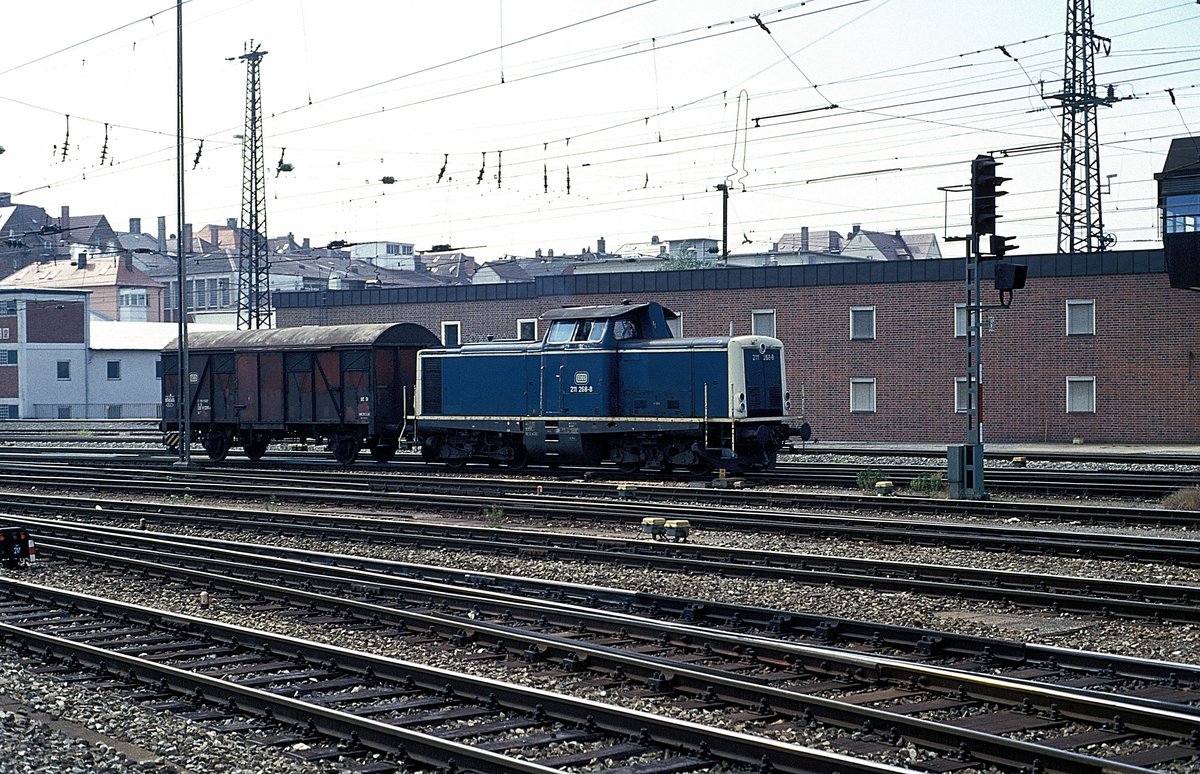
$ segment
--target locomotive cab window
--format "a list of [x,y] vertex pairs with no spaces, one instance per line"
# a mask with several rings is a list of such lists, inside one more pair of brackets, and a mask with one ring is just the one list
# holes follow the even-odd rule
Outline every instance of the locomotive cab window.
[[613,324],[613,332],[615,340],[625,340],[638,338],[640,335],[638,327],[635,321],[627,319],[618,319]]
[[592,343],[599,342],[603,337],[606,325],[606,321],[602,320],[585,320],[578,323],[573,340],[577,342],[588,342]]

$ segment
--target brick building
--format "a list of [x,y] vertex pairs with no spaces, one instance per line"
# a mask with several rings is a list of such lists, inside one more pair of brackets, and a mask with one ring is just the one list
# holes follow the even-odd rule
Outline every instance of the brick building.
[[[772,333],[784,341],[794,414],[802,411],[822,440],[962,443],[965,426],[966,321],[963,259],[946,259],[545,277],[529,282],[477,286],[309,292],[277,295],[275,301],[279,326],[392,321],[416,322],[445,337],[470,342],[489,337],[514,338],[529,333],[529,321],[548,309],[569,305],[619,303],[622,299],[657,300],[682,315],[682,335]],[[1192,443],[1200,440],[1199,295],[1170,287],[1161,249],[1086,255],[1022,256],[1030,271],[1026,289],[1017,291],[1011,308],[984,311],[982,408],[985,442],[1130,442]],[[990,288],[991,264],[984,262],[985,288]],[[994,304],[998,295],[987,289],[983,301]]]

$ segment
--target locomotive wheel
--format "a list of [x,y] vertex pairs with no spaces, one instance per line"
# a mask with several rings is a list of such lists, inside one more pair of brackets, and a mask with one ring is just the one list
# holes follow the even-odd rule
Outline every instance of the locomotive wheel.
[[381,443],[377,442],[369,447],[370,454],[373,460],[379,463],[386,463],[395,457],[398,448],[395,444]]
[[269,444],[270,439],[268,435],[260,433],[252,433],[243,443],[243,449],[247,458],[254,461],[261,459],[265,453]]
[[517,470],[523,469],[528,465],[529,457],[528,452],[524,445],[513,447],[513,458],[506,463],[507,468]]
[[340,463],[344,465],[350,465],[356,460],[361,448],[361,443],[355,436],[340,436],[331,441],[331,448],[334,458]]
[[468,457],[452,457],[446,459],[445,463],[448,468],[455,469],[461,469],[466,465]]
[[210,430],[204,437],[202,443],[205,450],[210,459],[217,462],[224,460],[229,452],[231,444],[230,436],[224,432],[219,430]]
[[634,460],[636,461],[622,462],[617,463],[617,467],[622,473],[631,474],[635,473],[641,470],[643,464],[643,460]]

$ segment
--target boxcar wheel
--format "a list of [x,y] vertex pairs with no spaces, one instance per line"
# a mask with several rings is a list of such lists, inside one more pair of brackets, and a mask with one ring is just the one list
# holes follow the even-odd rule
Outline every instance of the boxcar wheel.
[[204,437],[202,443],[207,455],[211,460],[219,462],[225,459],[230,449],[231,443],[230,436],[224,432],[219,430],[210,430]]
[[639,472],[643,465],[643,461],[639,459],[634,461],[624,462],[618,462],[617,465],[618,469],[623,473],[630,474]]
[[350,436],[342,436],[331,441],[331,448],[334,458],[340,463],[344,465],[350,465],[356,460],[361,448],[361,442],[356,437]]
[[254,433],[243,442],[243,450],[247,458],[254,461],[260,460],[264,456],[270,441],[269,435],[264,434]]

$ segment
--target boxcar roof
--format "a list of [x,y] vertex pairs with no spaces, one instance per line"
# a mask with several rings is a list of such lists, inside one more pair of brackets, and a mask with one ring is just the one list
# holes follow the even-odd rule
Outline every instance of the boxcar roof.
[[[642,303],[627,303],[616,305],[567,307],[558,309],[548,310],[541,315],[541,319],[548,320],[577,319],[607,319],[645,309],[658,304],[654,302],[646,302]],[[663,312],[667,318],[676,317],[675,313],[664,307]]]
[[[383,345],[434,346],[440,343],[437,337],[422,326],[411,323],[387,323],[325,326],[306,326],[272,329],[200,332],[188,332],[188,350],[239,349],[268,350],[309,349],[327,349],[337,347]],[[178,336],[163,351],[178,350]]]

